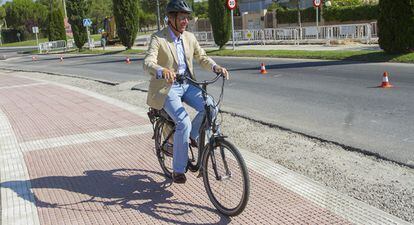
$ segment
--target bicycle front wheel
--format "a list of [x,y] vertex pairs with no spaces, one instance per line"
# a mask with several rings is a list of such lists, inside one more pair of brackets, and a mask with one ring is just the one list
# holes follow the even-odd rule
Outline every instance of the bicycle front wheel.
[[241,154],[235,146],[229,142],[223,139],[218,139],[215,144],[212,150],[207,149],[203,164],[203,181],[209,198],[215,207],[223,214],[229,216],[237,216],[243,211],[247,204],[249,196],[249,178],[247,168]]

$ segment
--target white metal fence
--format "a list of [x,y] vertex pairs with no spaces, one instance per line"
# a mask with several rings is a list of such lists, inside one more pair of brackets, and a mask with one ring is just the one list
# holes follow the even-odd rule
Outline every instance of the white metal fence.
[[[70,39],[66,41],[63,40],[48,42],[43,43],[39,44],[39,52],[42,53],[47,53],[61,51],[66,51],[71,50],[77,48],[77,47],[75,44],[74,39]],[[91,38],[90,37],[89,42],[85,43],[84,47],[89,48],[95,48],[96,44],[93,38]]]
[[39,52],[42,53],[46,53],[60,51],[66,51],[75,47],[74,40],[72,39],[70,39],[66,41],[64,40],[54,41],[50,42],[46,42],[39,44]]
[[[247,43],[275,43],[285,41],[289,41],[297,44],[304,41],[310,41],[314,40],[318,41],[337,40],[346,39],[355,40],[367,43],[370,43],[372,39],[377,37],[377,30],[376,23],[368,23],[364,24],[353,24],[345,25],[302,27],[270,29],[244,30],[235,30],[235,41],[239,44],[244,42]],[[195,32],[196,37],[200,43],[208,44],[214,41],[212,32]]]

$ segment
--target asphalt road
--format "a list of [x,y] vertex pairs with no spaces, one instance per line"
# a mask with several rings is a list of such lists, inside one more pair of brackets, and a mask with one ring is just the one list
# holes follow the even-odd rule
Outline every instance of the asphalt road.
[[[307,60],[236,58],[215,58],[218,63],[224,65],[231,71],[232,79],[226,84],[224,109],[254,119],[270,123],[299,132],[369,152],[414,168],[414,65],[386,63],[371,63]],[[64,61],[59,63],[59,55],[39,56],[37,61],[32,61],[31,56],[12,58],[0,62],[0,68],[10,68],[78,75],[117,82],[121,82],[133,80],[148,80],[148,76],[142,70],[142,56],[132,57],[132,64],[125,64],[125,57],[112,55],[90,56],[85,55],[75,56],[65,56]],[[396,87],[391,89],[376,88],[381,82],[383,71],[388,71],[390,75],[390,82]],[[197,78],[206,79],[212,74],[196,67]],[[259,75],[259,66],[262,61],[267,65],[268,75]],[[217,87],[212,87],[213,92],[218,92]]]

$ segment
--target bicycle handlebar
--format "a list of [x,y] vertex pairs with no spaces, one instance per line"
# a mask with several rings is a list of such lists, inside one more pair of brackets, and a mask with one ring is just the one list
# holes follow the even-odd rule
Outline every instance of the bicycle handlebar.
[[216,82],[220,77],[224,77],[222,73],[216,73],[216,77],[210,80],[205,80],[201,82],[199,82],[195,80],[194,80],[190,77],[186,77],[182,75],[176,78],[177,81],[181,81],[186,80],[190,81],[192,83],[199,85],[208,85]]

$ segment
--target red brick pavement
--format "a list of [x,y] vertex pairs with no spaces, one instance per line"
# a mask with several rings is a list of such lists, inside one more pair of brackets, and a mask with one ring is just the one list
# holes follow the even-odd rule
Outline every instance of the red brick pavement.
[[285,188],[250,170],[251,184],[251,194],[248,206],[240,216],[229,219],[220,215],[211,204],[204,189],[202,178],[196,178],[196,174],[187,173],[188,181],[185,185],[170,185],[170,181],[164,179],[153,151],[153,142],[149,134],[89,143],[30,152],[25,154],[25,159],[30,174],[32,189],[36,197],[41,224],[132,224],[155,223],[181,223],[202,224],[211,223],[226,224],[230,222],[236,224],[346,224],[348,223],[332,213],[317,206]]
[[[347,224],[350,223],[259,174],[250,169],[251,194],[249,203],[246,209],[240,216],[229,219],[219,214],[209,201],[201,178],[196,178],[195,174],[188,174],[188,182],[184,185],[171,185],[170,180],[165,180],[155,156],[151,133],[141,135],[134,135],[97,141],[45,149],[25,152],[24,157],[30,176],[30,181],[41,224],[143,224],[166,223],[195,224],[225,224],[229,223],[240,224]],[[0,89],[0,96],[5,97],[0,100],[1,108],[8,117],[19,142],[42,139],[116,128],[128,127],[141,124],[148,124],[147,120],[118,107],[79,93],[49,84],[41,84],[22,88]],[[6,81],[11,85],[15,83],[36,84],[21,78],[8,78],[0,77],[1,82]],[[32,201],[28,196],[21,194],[21,198]],[[20,190],[14,190],[17,194]]]
[[0,88],[5,87],[12,87],[18,85],[25,85],[29,84],[40,83],[32,80],[26,79],[25,79],[17,77],[11,76],[0,76]]
[[[22,142],[90,132],[145,124],[149,123],[146,119],[138,117],[132,113],[102,101],[83,94],[56,86],[45,84],[42,85],[30,86],[22,88],[0,89],[0,96],[7,96],[7,99],[1,100],[1,106],[9,119],[18,140]],[[13,79],[7,79],[8,83],[16,82],[30,84],[26,79],[17,78]],[[32,84],[37,83],[33,80]]]

